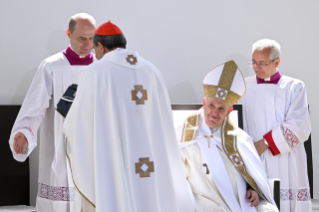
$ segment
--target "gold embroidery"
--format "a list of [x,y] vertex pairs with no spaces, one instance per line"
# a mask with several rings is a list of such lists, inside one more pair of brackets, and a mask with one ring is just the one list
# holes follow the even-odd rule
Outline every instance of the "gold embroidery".
[[218,99],[231,105],[235,104],[241,97],[241,96],[236,93],[232,91],[230,91],[233,81],[237,71],[238,67],[234,61],[230,61],[225,63],[219,80],[218,85],[213,85],[203,84],[205,97],[208,98],[213,98]]
[[137,85],[133,87],[135,87],[135,90],[131,90],[132,97],[132,101],[136,101],[136,103],[137,105],[142,104],[144,104],[146,99],[148,99],[147,94],[147,90],[143,90],[143,86],[141,85]]
[[130,65],[135,65],[137,62],[137,58],[133,55],[128,55],[126,59],[129,64],[130,62]]
[[205,84],[203,85],[205,97],[208,98],[213,98],[218,99],[225,102],[230,105],[232,105],[236,103],[241,97],[241,96],[236,93],[232,91],[227,91],[225,92],[226,98],[222,98],[220,97],[221,95],[219,94],[218,96],[218,91],[221,92],[222,89],[219,89],[217,86]]
[[216,97],[220,98],[221,99],[225,99],[227,92],[228,91],[220,88],[219,88],[217,92]]
[[241,97],[241,96],[236,93],[232,91],[229,91],[227,94],[227,96],[225,102],[231,105],[235,104]]
[[139,158],[139,163],[135,163],[136,171],[136,173],[140,174],[140,176],[141,178],[146,177],[150,177],[150,172],[154,172],[154,162],[150,162],[149,159],[150,158]]
[[254,180],[248,173],[245,164],[240,155],[237,148],[237,136],[235,136],[231,134],[229,134],[229,132],[234,130],[233,124],[231,122],[229,118],[228,117],[227,121],[222,124],[221,133],[221,139],[223,148],[226,154],[237,170],[245,180],[259,195],[261,197],[267,201],[269,202],[260,189]]
[[213,138],[215,136],[211,135],[209,137],[205,135],[204,136],[206,139],[207,137],[208,147],[209,149],[210,147],[210,142],[209,138]]
[[71,163],[71,161],[68,155],[67,150],[67,137],[66,140],[66,148],[65,146],[66,150],[66,155],[69,162],[69,164],[71,172],[72,180],[76,188],[83,198],[84,198],[95,208],[96,208],[95,204],[94,204],[80,191],[75,182],[73,176],[72,168]]
[[238,68],[235,62],[233,61],[228,61],[230,62],[226,62],[223,68],[223,70],[219,80],[218,87],[229,91],[233,82],[233,80],[235,76],[237,69]]
[[197,134],[198,126],[199,128],[200,116],[200,112],[196,112],[198,113],[193,114],[185,119],[185,122],[184,122],[182,135],[181,142],[185,142],[189,141],[194,140]]

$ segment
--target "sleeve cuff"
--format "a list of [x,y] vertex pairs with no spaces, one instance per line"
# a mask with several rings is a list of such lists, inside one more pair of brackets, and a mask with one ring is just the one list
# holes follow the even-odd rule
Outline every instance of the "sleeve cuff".
[[[11,134],[10,141],[9,141],[12,152],[14,159],[20,162],[24,162],[30,154],[32,151],[37,145],[35,141],[34,142],[33,137],[29,131],[25,129],[21,129]],[[14,136],[19,132],[23,133],[28,141],[27,151],[24,152],[26,153],[20,154],[16,154],[16,153],[13,148]]]
[[272,131],[269,131],[268,133],[263,136],[263,137],[266,141],[268,143],[269,147],[270,150],[273,155],[274,156],[280,154],[280,152],[275,143],[272,136]]

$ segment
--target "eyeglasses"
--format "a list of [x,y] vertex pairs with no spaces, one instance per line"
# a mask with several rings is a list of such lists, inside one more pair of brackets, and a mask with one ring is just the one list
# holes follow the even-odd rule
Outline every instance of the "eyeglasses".
[[258,64],[256,61],[250,60],[248,62],[249,66],[253,67],[254,66],[265,67],[269,65],[275,61],[277,59],[272,60],[271,62],[267,63],[262,63]]

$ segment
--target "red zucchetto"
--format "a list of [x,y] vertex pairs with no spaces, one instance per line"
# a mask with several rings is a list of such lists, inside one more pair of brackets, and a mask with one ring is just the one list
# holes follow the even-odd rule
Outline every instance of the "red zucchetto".
[[116,35],[123,34],[123,33],[119,27],[109,21],[105,23],[100,26],[95,32],[96,35],[105,36]]

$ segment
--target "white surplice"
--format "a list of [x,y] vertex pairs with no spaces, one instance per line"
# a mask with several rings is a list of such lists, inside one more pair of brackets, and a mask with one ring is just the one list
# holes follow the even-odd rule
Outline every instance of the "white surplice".
[[[75,189],[68,169],[66,156],[65,143],[65,138],[63,132],[63,124],[64,118],[55,110],[56,106],[66,90],[73,83],[77,84],[86,66],[71,66],[69,62],[62,52],[60,52],[44,60],[40,65],[24,100],[21,108],[12,130],[12,133],[9,142],[14,158],[18,161],[24,162],[37,145],[37,132],[40,126],[40,140],[41,142],[39,154],[39,166],[38,191],[36,203],[37,212],[69,212],[73,204]],[[26,137],[28,141],[28,146],[23,154],[16,154],[13,148],[14,137],[18,132],[22,132]]]
[[[237,129],[232,132],[237,138],[237,147],[240,154],[249,174],[254,180],[264,195],[271,202],[269,203],[261,199],[261,204],[257,207],[250,207],[250,204],[246,198],[247,184],[243,177],[241,176],[225,153],[221,143],[224,138],[223,131],[224,126],[227,120],[227,118],[224,123],[218,130],[211,134],[209,127],[205,124],[204,110],[200,108],[197,122],[199,126],[196,135],[194,135],[193,140],[180,142],[180,150],[186,177],[190,184],[197,204],[197,212],[217,212],[224,211],[229,212],[233,211],[240,212],[246,212],[279,211],[276,207],[268,185],[266,175],[261,162],[250,138],[244,131]],[[177,136],[179,140],[183,139],[186,133],[184,125],[177,128]]]
[[80,194],[91,204],[95,207],[97,212],[188,212],[193,211],[191,201],[179,156],[173,124],[169,96],[162,77],[156,67],[141,57],[135,52],[122,49],[117,49],[108,53],[100,60],[89,67],[80,83],[75,100],[64,123],[64,129],[67,139],[67,152],[71,167],[74,182]]
[[267,132],[273,142],[268,141],[270,148],[278,152],[273,155],[269,148],[260,156],[263,160],[269,178],[280,178],[280,209],[284,212],[308,212],[312,211],[308,179],[307,174],[307,159],[304,147],[303,142],[307,140],[311,131],[311,126],[305,86],[302,81],[285,76],[282,76],[277,84],[258,84],[255,76],[246,78],[246,93],[239,103],[243,103],[244,129],[253,138],[254,142],[262,139]]

